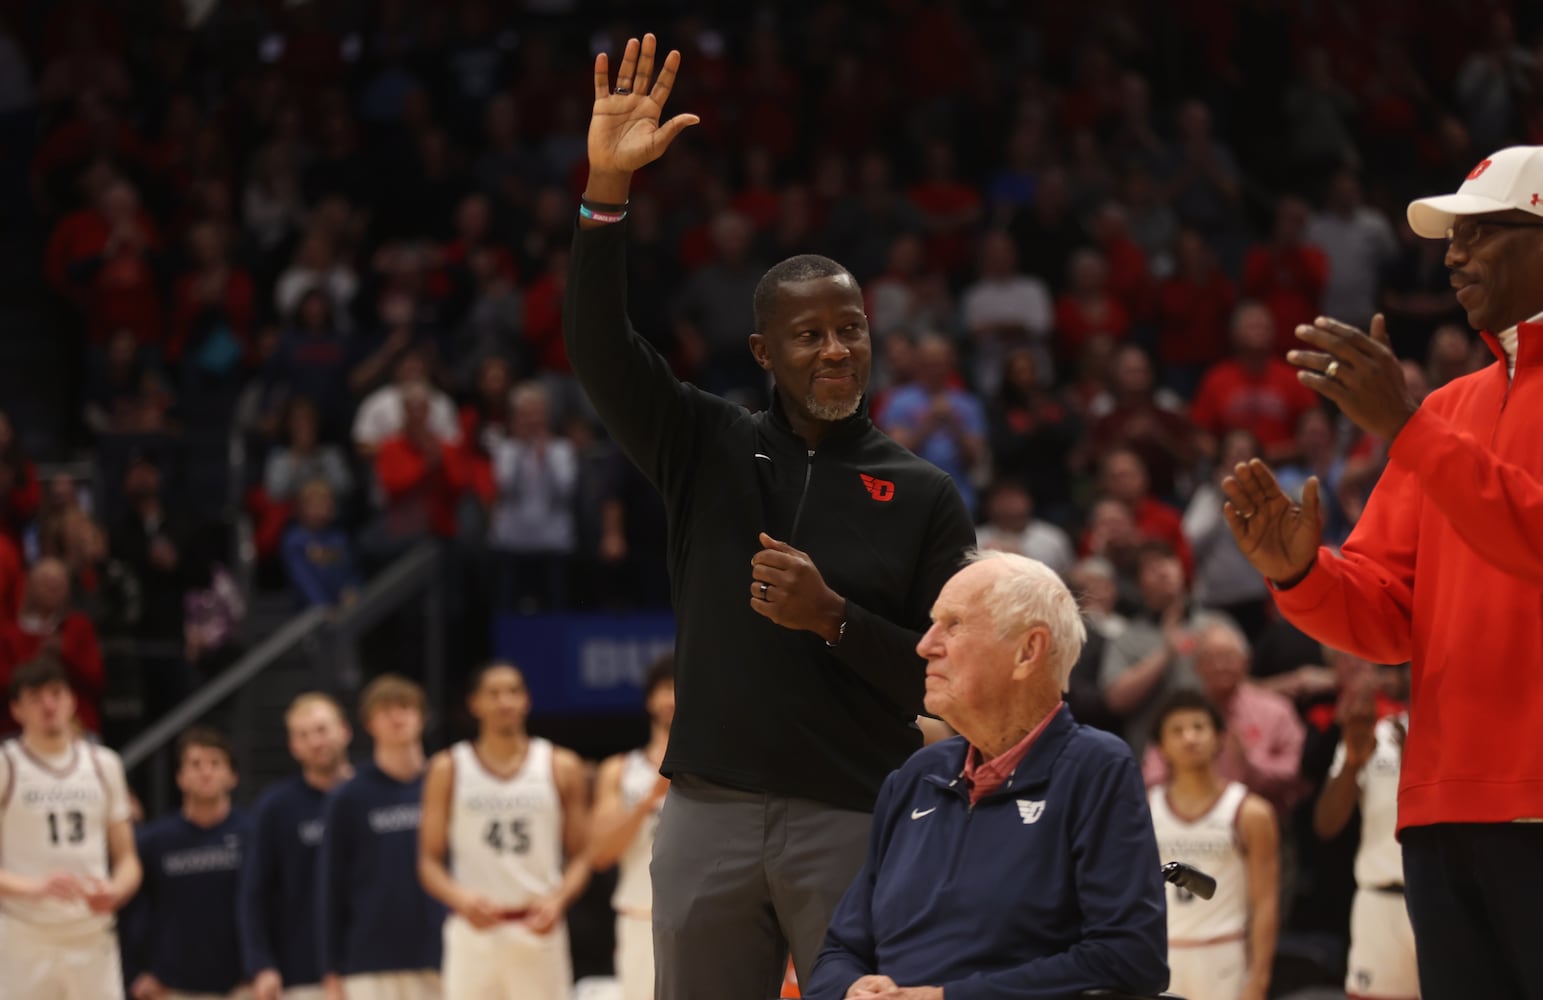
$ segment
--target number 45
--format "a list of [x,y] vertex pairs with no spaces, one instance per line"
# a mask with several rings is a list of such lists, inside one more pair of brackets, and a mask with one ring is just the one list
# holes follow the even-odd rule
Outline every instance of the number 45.
[[505,821],[491,820],[488,824],[483,839],[497,854],[510,853],[519,855],[528,852],[530,845],[530,839],[524,818]]

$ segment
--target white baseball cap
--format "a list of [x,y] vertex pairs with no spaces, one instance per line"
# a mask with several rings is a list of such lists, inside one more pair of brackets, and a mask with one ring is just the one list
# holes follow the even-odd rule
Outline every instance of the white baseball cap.
[[1469,173],[1456,193],[1417,199],[1408,205],[1407,216],[1410,226],[1417,235],[1427,238],[1445,238],[1455,218],[1517,209],[1543,217],[1543,146],[1514,146],[1497,151],[1478,163]]

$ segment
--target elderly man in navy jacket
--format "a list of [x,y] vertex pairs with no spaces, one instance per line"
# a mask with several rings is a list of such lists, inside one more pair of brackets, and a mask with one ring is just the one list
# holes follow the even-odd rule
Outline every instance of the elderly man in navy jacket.
[[1156,994],[1167,982],[1164,892],[1152,824],[1138,767],[1127,745],[1116,737],[1077,724],[1060,696],[1086,636],[1075,601],[1061,580],[1041,562],[990,551],[979,555],[944,586],[918,651],[927,661],[925,706],[962,735],[923,749],[887,778],[879,795],[866,863],[835,913],[806,996],[815,1000],[855,997],[888,1000],[1065,1000],[1094,987]]

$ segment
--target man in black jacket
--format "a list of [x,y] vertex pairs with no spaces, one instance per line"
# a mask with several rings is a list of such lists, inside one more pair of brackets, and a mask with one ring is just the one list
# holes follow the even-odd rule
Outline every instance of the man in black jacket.
[[771,409],[757,415],[675,379],[664,360],[632,329],[626,314],[625,212],[632,172],[657,158],[696,116],[658,122],[680,59],[671,51],[654,81],[655,41],[629,40],[613,93],[605,54],[596,59],[588,174],[563,312],[567,351],[575,372],[615,440],[665,497],[670,525],[669,561],[677,620],[677,712],[662,770],[673,782],[657,828],[653,865],[657,1000],[712,1000],[773,995],[789,945],[799,974],[809,976],[831,912],[863,860],[874,801],[883,778],[921,744],[913,721],[921,705],[924,670],[914,650],[937,594],[975,538],[970,518],[948,476],[887,439],[868,419],[865,396],[872,348],[860,289],[850,273],[828,258],[799,255],[771,268],[756,289],[750,351],[777,384]]

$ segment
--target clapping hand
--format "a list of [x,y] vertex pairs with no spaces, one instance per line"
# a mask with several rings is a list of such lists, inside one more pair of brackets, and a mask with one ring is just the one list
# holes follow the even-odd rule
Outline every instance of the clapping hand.
[[1409,392],[1402,367],[1391,349],[1383,314],[1373,316],[1369,335],[1350,325],[1327,317],[1320,317],[1311,325],[1297,326],[1295,336],[1320,350],[1292,350],[1286,358],[1299,368],[1298,380],[1332,401],[1360,428],[1390,442],[1419,407]]
[[1259,573],[1278,584],[1291,585],[1301,579],[1312,566],[1321,542],[1323,519],[1320,508],[1318,480],[1314,476],[1305,483],[1301,504],[1292,500],[1282,489],[1265,463],[1257,458],[1247,463],[1239,463],[1221,486],[1227,499],[1222,510],[1241,551]]

